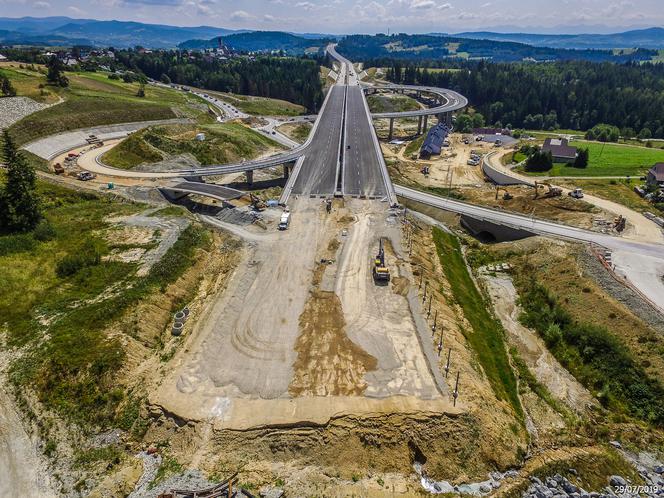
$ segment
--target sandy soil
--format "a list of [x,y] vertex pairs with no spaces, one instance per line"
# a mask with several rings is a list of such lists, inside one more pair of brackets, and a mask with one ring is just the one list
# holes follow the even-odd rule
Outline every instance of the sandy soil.
[[55,497],[56,493],[49,487],[49,480],[45,464],[36,444],[31,439],[25,431],[19,415],[9,394],[0,386],[0,496],[7,497],[24,497],[47,498]]
[[[386,158],[394,158],[399,161],[399,169],[404,176],[425,186],[432,187],[443,187],[456,186],[472,186],[484,183],[484,178],[479,166],[471,166],[466,163],[470,158],[471,150],[481,155],[494,149],[490,144],[483,142],[472,142],[468,144],[463,144],[463,135],[454,133],[450,137],[450,147],[444,148],[439,156],[433,156],[428,160],[418,158],[414,160],[405,154],[406,145],[394,146],[382,143],[383,152]],[[420,170],[425,166],[429,166],[429,175],[423,175]]]
[[[273,232],[247,246],[244,262],[232,278],[228,291],[222,295],[197,327],[185,353],[173,359],[173,374],[166,378],[152,401],[185,418],[212,420],[220,427],[244,428],[264,424],[294,423],[304,420],[326,421],[335,414],[413,410],[445,411],[450,403],[439,394],[419,345],[407,300],[392,290],[392,286],[378,287],[373,284],[369,269],[378,234],[398,236],[398,225],[387,213],[383,204],[357,201],[351,217],[349,209],[338,206],[328,216],[319,200],[301,198],[293,203],[291,228],[284,232]],[[388,261],[398,277],[396,260]],[[332,259],[332,264],[320,265],[320,259]],[[347,236],[339,235],[344,227],[349,231]]]

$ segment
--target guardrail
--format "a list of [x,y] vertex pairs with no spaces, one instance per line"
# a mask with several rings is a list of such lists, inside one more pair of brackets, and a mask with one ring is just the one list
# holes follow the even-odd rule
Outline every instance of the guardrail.
[[382,151],[375,128],[371,123],[371,114],[365,97],[363,92],[361,92],[362,99],[369,123],[371,129],[372,141],[373,142],[375,151],[379,161],[381,172],[385,186],[388,199],[390,206],[394,206],[398,204],[397,196],[389,175]]

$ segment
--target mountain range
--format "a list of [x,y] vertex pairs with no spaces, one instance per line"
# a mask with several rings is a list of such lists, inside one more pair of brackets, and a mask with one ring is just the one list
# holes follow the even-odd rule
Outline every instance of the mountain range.
[[634,30],[611,34],[552,34],[512,33],[482,32],[465,32],[454,34],[456,38],[479,39],[506,42],[517,42],[539,47],[577,49],[614,49],[635,48],[664,49],[664,28],[655,27],[646,29]]
[[[0,44],[9,45],[25,44],[36,45],[80,45],[125,47],[142,46],[149,48],[203,48],[211,45],[219,37],[242,35],[232,39],[228,44],[240,50],[282,50],[295,53],[314,46],[322,40],[339,39],[338,35],[254,31],[250,30],[237,30],[208,26],[184,27],[126,21],[103,21],[91,19],[77,19],[60,16],[42,18],[32,17],[14,18],[0,17]],[[616,49],[633,48],[664,49],[664,28],[656,27],[611,34],[559,34],[503,33],[487,31],[456,33],[454,38],[520,43],[538,47],[566,49]],[[431,33],[435,36],[451,36],[445,33]]]

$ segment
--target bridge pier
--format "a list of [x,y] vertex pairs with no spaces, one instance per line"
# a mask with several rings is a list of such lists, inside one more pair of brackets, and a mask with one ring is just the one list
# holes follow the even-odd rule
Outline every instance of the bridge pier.
[[427,132],[428,124],[428,115],[424,115],[423,128],[423,133],[425,133]]
[[391,141],[393,138],[394,118],[390,118],[389,130],[388,137],[388,141]]
[[422,116],[418,116],[418,124],[417,135],[420,135],[422,132],[422,127],[423,121]]
[[444,114],[445,116],[445,122],[448,127],[451,127],[452,125],[452,113],[450,112],[448,112]]
[[289,164],[285,164],[287,163],[283,164],[283,178],[286,180],[288,180],[290,171],[290,167]]
[[253,184],[253,175],[254,171],[252,170],[248,170],[245,172],[246,176],[246,183],[249,185]]

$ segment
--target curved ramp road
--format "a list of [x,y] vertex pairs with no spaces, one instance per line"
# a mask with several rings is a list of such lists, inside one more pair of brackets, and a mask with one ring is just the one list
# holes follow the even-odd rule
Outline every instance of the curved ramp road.
[[445,100],[445,103],[435,107],[424,109],[420,109],[409,111],[377,113],[372,113],[373,119],[384,118],[401,118],[425,116],[442,114],[456,111],[465,108],[468,104],[467,98],[460,94],[452,90],[440,88],[432,87],[408,85],[390,85],[388,86],[379,86],[365,87],[365,90],[371,89],[414,90],[437,95]]
[[512,213],[478,206],[421,192],[407,187],[395,186],[395,190],[398,196],[434,207],[513,228],[523,229],[536,234],[595,244],[612,251],[617,273],[628,279],[652,303],[664,312],[664,254],[664,244],[632,241],[615,236],[604,234]]

